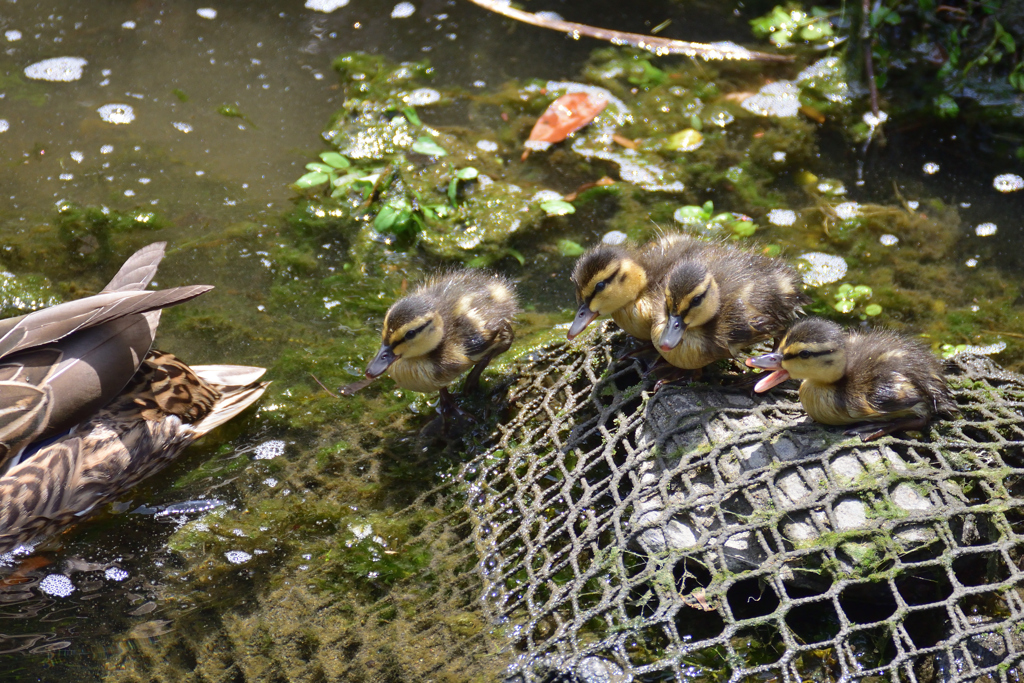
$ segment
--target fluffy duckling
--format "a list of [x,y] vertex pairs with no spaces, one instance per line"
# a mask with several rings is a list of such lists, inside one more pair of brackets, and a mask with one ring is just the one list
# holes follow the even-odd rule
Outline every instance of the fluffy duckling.
[[802,381],[799,392],[802,405],[813,419],[824,424],[839,425],[866,423],[846,433],[861,435],[865,442],[896,431],[924,429],[934,415],[950,415],[956,412],[956,406],[949,392],[940,360],[921,344],[890,331],[879,330],[846,332],[837,324],[818,318],[809,318],[797,322],[784,337],[776,352],[748,360],[746,365],[775,371],[756,384],[755,391],[764,392],[791,377]]
[[681,259],[699,249],[703,243],[698,239],[678,233],[670,233],[650,242],[637,250],[627,246],[602,244],[590,249],[578,259],[572,276],[579,308],[568,332],[568,339],[572,340],[600,315],[611,315],[614,321],[631,336],[644,341],[650,340],[652,319],[661,302],[662,280],[672,267]]
[[741,349],[781,334],[811,300],[800,289],[801,279],[797,271],[781,260],[747,252],[721,243],[705,243],[698,252],[676,264],[666,277],[662,297],[663,305],[656,309],[652,325],[652,340],[662,357],[676,368],[696,370],[718,360],[736,357]]
[[386,372],[402,388],[419,392],[439,392],[441,416],[460,411],[454,405],[447,387],[467,370],[472,369],[465,382],[464,392],[475,391],[482,372],[493,358],[509,349],[514,339],[512,319],[519,312],[513,283],[500,276],[476,270],[459,270],[436,274],[391,306],[385,316],[381,347],[366,369],[367,380],[342,388],[342,394],[351,394]]

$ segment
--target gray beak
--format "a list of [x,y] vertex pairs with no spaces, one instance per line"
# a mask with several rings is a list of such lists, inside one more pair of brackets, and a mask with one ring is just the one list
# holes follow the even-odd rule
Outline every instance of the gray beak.
[[687,327],[680,316],[676,315],[670,315],[665,329],[662,333],[659,343],[660,350],[669,351],[677,347],[681,341]]
[[573,339],[585,329],[598,315],[598,314],[590,310],[588,304],[582,304],[579,309],[568,332],[567,337],[570,341]]
[[393,352],[391,346],[383,343],[377,354],[367,367],[365,375],[369,378],[375,378],[383,374],[398,359]]
[[754,367],[769,370],[777,370],[781,369],[781,363],[783,359],[783,354],[777,352],[766,354],[755,358],[747,359],[746,364],[750,367]]

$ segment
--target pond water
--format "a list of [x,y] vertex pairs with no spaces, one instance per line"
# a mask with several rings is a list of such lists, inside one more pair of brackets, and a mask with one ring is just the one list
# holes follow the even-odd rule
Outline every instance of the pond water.
[[[462,1],[424,0],[412,4],[356,0],[325,14],[298,2],[0,0],[0,289],[0,316],[95,292],[133,250],[155,240],[169,242],[157,279],[161,287],[206,282],[216,291],[164,314],[157,345],[191,362],[264,365],[274,383],[258,409],[223,427],[114,507],[27,555],[0,558],[0,663],[6,680],[175,680],[174,672],[202,668],[204,680],[240,680],[240,664],[210,656],[211,650],[245,650],[233,625],[301,620],[323,600],[380,600],[393,584],[377,574],[408,575],[400,544],[412,531],[389,517],[449,474],[459,455],[425,453],[415,435],[430,421],[430,402],[384,382],[350,400],[329,398],[309,377],[312,372],[330,388],[354,380],[373,350],[383,312],[408,281],[444,262],[486,263],[518,279],[524,304],[520,350],[551,337],[545,330],[570,320],[573,304],[569,278],[576,251],[615,229],[642,240],[713,199],[715,211],[750,215],[758,228],[752,240],[794,258],[806,252],[841,258],[846,274],[813,287],[818,309],[854,325],[869,318],[922,335],[938,353],[963,345],[986,347],[1011,369],[1024,366],[1021,234],[1024,192],[997,192],[995,176],[1023,172],[1012,156],[989,152],[992,132],[950,124],[887,129],[888,146],[851,141],[842,131],[864,107],[840,102],[822,126],[803,115],[784,119],[746,114],[737,104],[771,80],[793,79],[827,54],[802,54],[793,66],[725,65],[614,52],[600,43],[516,24]],[[560,82],[590,79],[633,108],[626,137],[663,139],[703,116],[704,149],[688,156],[641,144],[640,159],[656,159],[686,190],[662,193],[629,181],[582,196],[573,215],[547,218],[525,198],[513,207],[474,183],[459,196],[500,220],[522,214],[523,234],[493,236],[482,216],[477,243],[455,247],[446,235],[418,249],[405,237],[381,237],[345,203],[291,187],[328,145],[323,130],[342,131],[334,141],[342,150],[360,112],[351,104],[364,80],[373,83],[369,101],[428,86],[439,91],[438,103],[416,109],[456,165],[473,163],[495,183],[490,192],[567,194],[606,175],[617,181],[629,153],[575,155],[568,143],[521,163],[522,140]],[[547,4],[568,19],[641,33],[672,18],[663,35],[687,40],[753,42],[747,23],[774,3],[647,2],[643,8],[605,1]],[[411,158],[406,183],[444,198],[450,166],[432,176],[435,159]],[[25,73],[33,64],[64,56],[73,81],[37,80]],[[358,50],[386,60],[333,69],[334,58]],[[154,664],[171,638],[192,644],[175,660]],[[321,640],[290,623],[289,637],[315,651]],[[431,72],[397,76],[396,64],[429,60]],[[856,298],[842,284],[870,286],[871,296]],[[616,74],[624,65],[642,70],[636,82]],[[397,107],[379,120],[393,122]]]

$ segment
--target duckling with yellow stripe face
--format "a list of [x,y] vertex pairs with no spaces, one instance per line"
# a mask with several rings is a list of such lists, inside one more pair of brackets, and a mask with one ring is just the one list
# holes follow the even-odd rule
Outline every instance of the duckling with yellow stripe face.
[[696,370],[718,360],[734,357],[745,347],[781,334],[810,300],[800,289],[800,275],[780,259],[770,258],[718,243],[705,243],[699,251],[675,265],[664,281],[663,305],[656,309],[652,325],[652,340],[662,357],[676,368]]
[[[464,384],[464,392],[476,390],[480,375],[494,357],[510,348],[514,338],[512,320],[519,310],[512,282],[500,276],[476,270],[461,270],[440,273],[432,277],[390,307],[385,317],[381,348],[366,368],[366,377],[373,380],[386,372],[402,388],[419,392],[440,392],[442,415],[454,409],[447,387],[466,371],[472,369]],[[343,393],[351,393],[366,384],[359,383]]]
[[818,318],[808,318],[795,324],[782,340],[776,352],[748,360],[746,365],[774,371],[755,385],[755,391],[763,392],[790,378],[802,380],[800,391],[801,403],[812,419],[825,424],[836,425],[866,423],[847,432],[861,435],[865,442],[896,431],[924,429],[934,415],[953,415],[957,410],[945,380],[941,361],[922,345],[897,333],[881,330],[846,332],[837,324]]
[[661,236],[638,249],[620,245],[599,245],[589,250],[578,259],[572,276],[579,308],[567,336],[571,341],[600,315],[611,315],[614,321],[631,336],[646,341],[651,339],[651,323],[655,308],[659,307],[662,281],[673,265],[700,246],[701,242],[687,235],[672,233]]

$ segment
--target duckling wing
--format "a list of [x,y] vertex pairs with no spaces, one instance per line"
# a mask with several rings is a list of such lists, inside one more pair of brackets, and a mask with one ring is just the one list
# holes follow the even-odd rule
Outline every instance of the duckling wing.
[[26,315],[0,321],[0,359],[21,350],[57,341],[79,330],[97,326],[123,317],[157,310],[192,299],[210,290],[212,286],[197,285],[154,291],[108,292],[47,308]]

